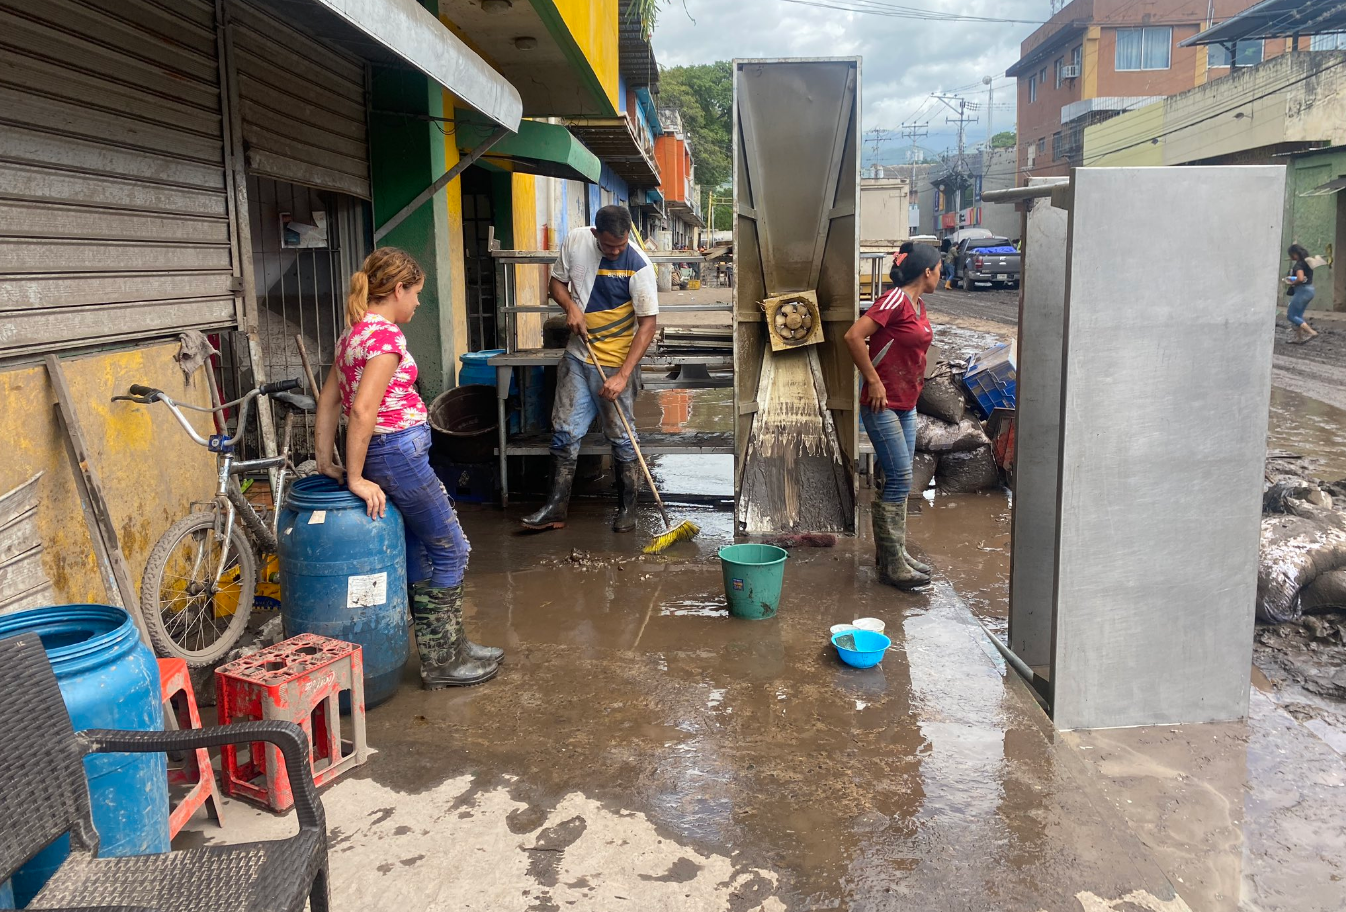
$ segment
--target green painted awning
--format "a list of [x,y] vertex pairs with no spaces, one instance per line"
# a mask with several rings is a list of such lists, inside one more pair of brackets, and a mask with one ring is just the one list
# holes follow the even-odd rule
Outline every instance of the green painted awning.
[[[563,126],[522,119],[517,133],[506,136],[491,147],[481,158],[481,162],[505,171],[595,183],[599,181],[601,166],[599,159]],[[454,133],[460,154],[465,154],[483,143],[491,134],[495,126],[479,114],[463,109],[455,109]]]

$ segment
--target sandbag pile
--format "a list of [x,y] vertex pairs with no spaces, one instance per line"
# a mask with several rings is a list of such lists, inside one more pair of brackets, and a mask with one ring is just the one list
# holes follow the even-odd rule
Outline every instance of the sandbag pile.
[[942,493],[974,493],[1001,485],[1000,471],[995,461],[990,440],[982,424],[975,416],[955,367],[947,362],[940,362],[927,379],[917,406],[918,428],[911,497],[920,497],[933,481]]
[[1267,464],[1268,486],[1264,494],[1256,606],[1256,616],[1260,622],[1277,624],[1299,620],[1304,613],[1328,609],[1346,609],[1346,515],[1341,509],[1346,503],[1332,494],[1342,490],[1342,482],[1326,486],[1306,477],[1307,473],[1275,462],[1274,456]]

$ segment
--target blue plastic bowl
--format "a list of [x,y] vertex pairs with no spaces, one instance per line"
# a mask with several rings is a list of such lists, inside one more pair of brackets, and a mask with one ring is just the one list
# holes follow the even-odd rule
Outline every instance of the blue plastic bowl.
[[[831,640],[843,662],[855,668],[868,668],[878,665],[891,645],[891,640],[883,634],[858,629],[851,631],[844,631],[833,636]],[[837,641],[844,637],[854,637],[855,650],[843,648]]]

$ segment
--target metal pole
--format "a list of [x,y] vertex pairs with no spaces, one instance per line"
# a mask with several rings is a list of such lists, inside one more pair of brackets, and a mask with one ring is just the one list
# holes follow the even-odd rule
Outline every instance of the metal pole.
[[[987,119],[986,132],[986,144],[985,153],[989,158],[993,134],[993,76],[986,76],[983,81],[988,87]],[[983,165],[983,173],[986,169],[985,162]]]

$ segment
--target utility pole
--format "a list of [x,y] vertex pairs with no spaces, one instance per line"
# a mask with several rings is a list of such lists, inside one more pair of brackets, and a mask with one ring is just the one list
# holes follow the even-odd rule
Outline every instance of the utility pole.
[[982,81],[988,89],[986,136],[986,143],[985,154],[989,156],[992,144],[993,132],[992,126],[994,105],[993,96],[993,76],[985,76]]
[[[971,117],[967,116],[968,102],[961,97],[932,94],[932,97],[940,101],[958,116],[946,118],[946,122],[957,124],[958,128],[958,156],[956,171],[960,177],[956,193],[955,206],[956,210],[961,211],[962,198],[961,193],[961,178],[965,171],[965,125],[977,122],[976,116]],[[956,100],[957,106],[953,105]]]
[[922,123],[920,124],[901,124],[900,128],[902,137],[911,140],[911,177],[909,185],[909,205],[918,204],[918,193],[916,187],[917,154],[917,141],[928,135],[928,124]]

